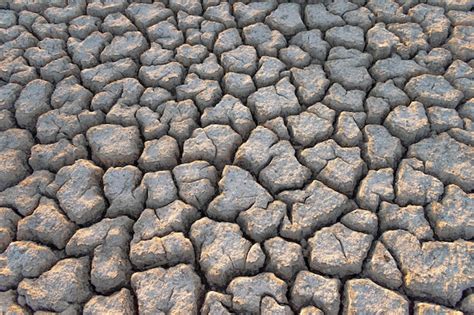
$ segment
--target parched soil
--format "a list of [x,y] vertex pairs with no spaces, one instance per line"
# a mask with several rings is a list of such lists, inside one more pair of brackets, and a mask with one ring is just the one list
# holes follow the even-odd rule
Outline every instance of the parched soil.
[[474,314],[474,13],[472,0],[313,0],[309,1],[129,0],[0,0],[0,314],[141,314],[145,315],[240,314],[366,315],[373,314],[456,315]]

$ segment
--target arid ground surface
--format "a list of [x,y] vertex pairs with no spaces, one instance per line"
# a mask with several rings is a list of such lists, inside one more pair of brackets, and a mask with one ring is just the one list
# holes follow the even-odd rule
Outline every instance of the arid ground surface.
[[474,314],[474,16],[472,0],[373,0],[270,1],[158,0],[0,0],[0,314],[320,314],[381,314]]

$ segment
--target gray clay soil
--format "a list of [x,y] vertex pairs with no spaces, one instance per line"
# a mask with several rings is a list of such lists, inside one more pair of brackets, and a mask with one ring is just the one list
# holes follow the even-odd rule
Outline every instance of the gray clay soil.
[[0,0],[0,314],[151,314],[327,314],[378,314],[451,315],[474,314],[474,4],[472,0],[349,0],[291,1],[147,0]]

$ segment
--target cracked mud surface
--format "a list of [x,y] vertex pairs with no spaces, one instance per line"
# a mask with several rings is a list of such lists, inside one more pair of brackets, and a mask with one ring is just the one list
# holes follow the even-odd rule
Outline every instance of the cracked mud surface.
[[141,0],[54,0],[48,1],[0,0],[0,314],[417,314],[474,314],[474,21],[472,0],[349,0],[293,1]]

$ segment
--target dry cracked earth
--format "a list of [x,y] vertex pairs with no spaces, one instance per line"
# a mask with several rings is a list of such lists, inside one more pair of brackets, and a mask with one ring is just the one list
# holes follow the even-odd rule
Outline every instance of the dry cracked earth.
[[472,0],[400,0],[264,1],[168,0],[164,1],[90,0],[2,0],[0,9],[0,314],[426,314],[474,314],[474,16]]

